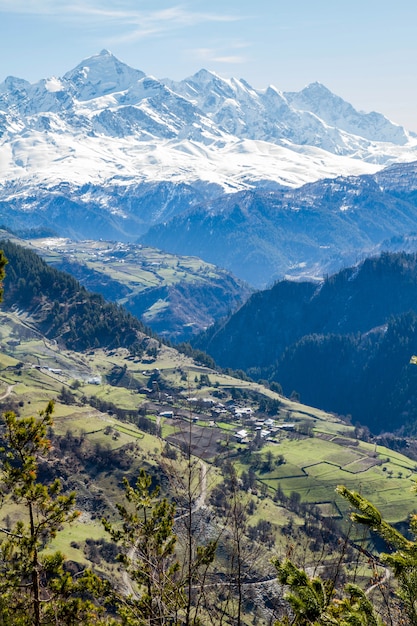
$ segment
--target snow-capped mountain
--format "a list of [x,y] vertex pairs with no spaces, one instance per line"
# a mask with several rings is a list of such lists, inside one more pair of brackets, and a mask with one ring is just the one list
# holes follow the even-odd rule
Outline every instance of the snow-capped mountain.
[[199,203],[239,190],[292,188],[327,177],[376,173],[386,164],[417,160],[417,138],[380,114],[359,112],[319,84],[311,85],[299,93],[284,93],[273,87],[258,91],[241,79],[224,79],[204,69],[184,81],[158,80],[121,62],[105,49],[59,77],[46,78],[34,84],[19,78],[9,77],[0,85],[0,217],[2,223],[15,228],[42,226],[52,227],[68,236],[114,236],[123,239],[133,239],[147,230],[150,225],[164,221]]
[[33,84],[21,79],[9,77],[0,86],[0,105],[2,136],[0,180],[41,176],[51,181],[88,182],[117,177],[153,180],[210,181],[232,188],[237,185],[241,188],[265,179],[294,186],[328,175],[374,172],[380,164],[417,157],[414,138],[402,128],[376,113],[362,114],[319,84],[311,85],[299,93],[281,93],[274,86],[258,92],[243,80],[221,78],[205,69],[182,82],[160,81],[124,64],[107,51],[102,51],[59,78],[48,78]]
[[372,142],[385,142],[397,145],[406,145],[409,140],[409,134],[401,126],[394,124],[381,114],[376,112],[365,113],[356,111],[353,106],[331,92],[323,85],[317,82],[309,85],[299,92],[288,92],[284,94],[287,102],[295,109],[307,112],[316,116],[327,125],[355,136],[364,138]]
[[234,79],[227,80],[205,70],[201,71],[182,82],[165,81],[172,89],[194,103],[221,127],[233,135],[243,139],[261,140],[281,145],[296,144],[300,146],[314,146],[335,154],[359,157],[368,159],[371,142],[385,142],[400,146],[407,145],[411,136],[402,127],[392,123],[380,113],[359,113],[348,103],[333,94],[323,85],[316,83],[310,85],[298,93],[282,93],[272,86],[263,91],[254,90],[246,81]]

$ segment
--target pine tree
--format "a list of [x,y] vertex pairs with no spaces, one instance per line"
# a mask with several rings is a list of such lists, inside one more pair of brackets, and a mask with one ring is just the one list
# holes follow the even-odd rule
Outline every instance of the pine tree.
[[281,563],[277,560],[275,564],[277,568],[279,583],[289,586],[289,590],[284,597],[290,605],[293,614],[290,618],[286,617],[276,622],[275,626],[331,626],[384,626],[374,607],[362,589],[353,584],[347,584],[344,589],[342,597],[338,597],[335,592],[332,581],[325,581],[318,577],[309,577],[305,571],[296,567],[291,561],[287,560]]
[[378,534],[392,551],[391,553],[384,553],[380,554],[380,560],[391,569],[398,583],[398,589],[397,594],[401,601],[405,615],[406,613],[408,626],[417,626],[417,515],[413,515],[410,520],[410,530],[415,540],[408,539],[383,519],[381,514],[375,506],[357,492],[351,491],[344,486],[338,486],[336,491],[346,499],[357,511],[351,512],[351,518],[354,522],[363,524]]
[[65,569],[65,559],[61,553],[46,550],[63,524],[71,522],[79,516],[75,508],[75,494],[62,495],[61,484],[58,479],[46,485],[38,480],[39,461],[47,456],[50,446],[47,433],[52,424],[53,403],[49,402],[45,410],[37,417],[19,418],[12,412],[7,412],[1,420],[0,439],[0,467],[2,474],[1,490],[2,504],[13,503],[19,513],[19,519],[15,524],[0,529],[0,622],[6,626],[36,626],[57,624],[70,626],[81,623],[87,625],[99,623],[99,609],[93,599],[95,593],[102,595],[104,583],[88,572],[75,581]]
[[[277,626],[286,626],[290,623],[299,626],[383,626],[383,620],[365,591],[354,584],[347,584],[343,590],[336,589],[318,577],[310,578],[303,570],[299,569],[290,561],[275,561],[278,573],[278,580],[290,588],[285,597],[291,606],[292,616],[277,622]],[[392,571],[396,582],[395,592],[400,604],[392,609],[389,602],[386,607],[388,614],[388,624],[407,624],[407,626],[417,626],[417,515],[412,516],[410,522],[410,532],[415,539],[409,539],[383,519],[382,515],[374,505],[357,492],[348,490],[345,486],[338,486],[336,491],[347,500],[355,510],[350,514],[353,522],[365,525],[384,540],[390,552],[382,553],[377,558]]]
[[7,263],[7,260],[2,250],[0,250],[0,301],[2,301],[3,297],[3,284],[2,282],[5,276],[5,267]]
[[118,598],[118,611],[122,619],[122,623],[128,626],[158,626],[178,624],[180,611],[185,605],[185,598],[178,575],[179,563],[175,556],[176,537],[173,529],[175,507],[164,498],[160,499],[159,486],[152,490],[152,479],[145,471],[141,470],[134,489],[125,479],[125,492],[128,505],[116,504],[122,521],[122,529],[106,520],[102,522],[114,541],[118,542],[122,548],[119,559],[123,564],[130,580],[134,585],[127,596]]

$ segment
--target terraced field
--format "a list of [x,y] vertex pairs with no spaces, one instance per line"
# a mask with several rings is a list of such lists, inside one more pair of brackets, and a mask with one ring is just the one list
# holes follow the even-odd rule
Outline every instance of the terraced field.
[[[162,345],[156,358],[133,359],[125,349],[109,351],[97,349],[86,353],[75,353],[65,350],[39,336],[25,317],[19,314],[1,314],[0,330],[0,396],[4,394],[3,403],[14,400],[23,416],[42,409],[50,398],[56,399],[55,428],[58,435],[85,436],[90,444],[123,454],[134,445],[135,455],[134,467],[140,467],[141,463],[158,464],[166,442],[177,449],[189,445],[195,455],[210,463],[221,457],[229,458],[234,464],[238,473],[247,472],[257,457],[264,460],[268,454],[272,458],[270,470],[256,469],[256,478],[259,486],[264,486],[272,497],[279,486],[288,497],[293,492],[298,493],[302,501],[317,504],[329,516],[340,516],[346,513],[346,504],[334,494],[338,483],[359,491],[374,502],[391,523],[403,520],[417,508],[416,496],[411,491],[416,475],[416,463],[401,454],[354,438],[354,429],[339,418],[281,397],[258,384],[233,378],[201,366],[182,354]],[[243,394],[263,394],[268,398],[279,399],[280,407],[273,420],[277,426],[290,421],[295,427],[294,432],[278,429],[272,441],[265,441],[255,457],[248,455],[248,445],[239,443],[234,436],[236,431],[244,427],[254,432],[255,417],[244,424],[229,411],[222,419],[211,416],[210,411],[188,407],[187,398],[190,394],[201,398],[223,396],[223,402],[230,401],[230,394],[233,389]],[[150,422],[160,426],[160,437],[140,430],[136,424],[119,420],[113,409],[104,411],[93,407],[82,398],[91,398],[135,415],[140,409]],[[134,386],[115,386],[109,383],[109,376],[114,368],[125,368]],[[74,394],[74,401],[70,405],[58,401],[63,388]],[[155,393],[150,390],[153,371],[158,373],[160,385]],[[207,375],[209,386],[197,386],[195,382],[202,374]],[[162,418],[158,415],[170,408],[175,414],[175,419]],[[110,501],[115,502],[121,487],[114,485]],[[277,518],[281,519],[282,509],[270,501]],[[307,435],[298,432],[298,426],[307,426]],[[101,477],[96,480],[106,485],[109,479]]]

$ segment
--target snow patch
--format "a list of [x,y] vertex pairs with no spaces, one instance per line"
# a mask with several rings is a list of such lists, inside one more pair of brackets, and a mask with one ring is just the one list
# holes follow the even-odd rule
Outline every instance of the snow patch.
[[45,88],[48,92],[53,93],[55,93],[63,90],[63,85],[59,79],[53,77],[48,79],[45,82]]

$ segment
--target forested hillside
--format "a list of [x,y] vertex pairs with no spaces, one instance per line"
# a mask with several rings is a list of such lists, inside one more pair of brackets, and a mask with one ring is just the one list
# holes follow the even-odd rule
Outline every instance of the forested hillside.
[[226,268],[252,285],[264,289],[275,280],[288,276],[296,278],[313,276],[321,278],[327,271],[333,273],[376,250],[381,251],[381,242],[386,241],[386,249],[391,249],[387,240],[416,232],[415,182],[415,162],[399,167],[393,166],[374,176],[342,177],[320,180],[295,189],[256,190],[242,191],[224,196],[190,208],[187,212],[174,216],[165,222],[153,225],[141,238],[142,243],[180,254],[195,254],[206,260]]
[[106,302],[102,296],[90,293],[72,277],[49,266],[36,254],[8,241],[1,241],[0,245],[8,261],[4,289],[4,300],[3,307],[18,309],[30,314],[44,335],[71,349],[80,350],[96,347],[126,347],[133,352],[142,352],[149,340],[148,332],[140,321],[117,305]]
[[223,323],[208,330],[195,345],[211,354],[220,365],[243,369],[255,378],[267,378],[281,383],[286,394],[296,390],[307,403],[347,415],[378,432],[406,427],[407,432],[414,432],[417,415],[417,369],[409,360],[417,351],[417,255],[403,253],[391,254],[385,253],[327,278],[322,283],[296,283],[282,280],[269,290],[255,294],[240,310]]
[[[134,626],[210,625],[263,626],[314,623],[318,625],[359,623],[368,626],[385,623],[400,626],[404,617],[417,624],[414,606],[396,592],[413,592],[415,546],[382,519],[363,498],[372,497],[390,523],[401,524],[415,509],[415,496],[409,491],[415,479],[416,461],[381,445],[360,439],[360,431],[341,419],[281,396],[278,384],[260,384],[211,368],[207,359],[197,361],[170,347],[144,334],[144,328],[124,312],[80,288],[75,280],[48,267],[35,255],[5,242],[4,248],[9,260],[0,328],[0,493],[0,622],[8,626]],[[370,534],[348,528],[349,501],[367,514],[360,517],[400,551],[408,575],[403,577],[379,551],[382,547]],[[381,602],[367,595],[380,587],[375,581],[393,579],[399,579]],[[134,352],[118,343],[123,332],[142,341]],[[310,579],[303,569],[320,572],[322,579]],[[360,479],[362,497],[351,494]],[[284,593],[289,587],[301,603]],[[325,595],[309,597],[319,589]]]

